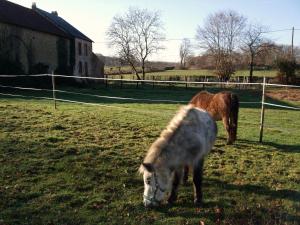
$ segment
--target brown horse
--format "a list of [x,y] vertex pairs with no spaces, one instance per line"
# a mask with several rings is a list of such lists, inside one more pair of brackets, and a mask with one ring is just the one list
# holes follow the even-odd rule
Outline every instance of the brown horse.
[[237,132],[238,118],[239,104],[239,100],[237,95],[231,92],[227,91],[220,92],[216,94],[212,94],[206,91],[202,91],[197,94],[191,99],[190,104],[196,107],[201,108],[205,110],[212,116],[215,121],[222,120],[225,128],[228,134],[227,144],[232,144],[236,140]]

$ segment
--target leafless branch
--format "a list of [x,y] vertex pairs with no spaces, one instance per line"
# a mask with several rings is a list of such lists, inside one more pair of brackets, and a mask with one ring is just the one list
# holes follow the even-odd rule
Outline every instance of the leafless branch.
[[243,32],[246,22],[246,18],[234,11],[229,10],[227,11],[221,11],[217,13],[209,15],[206,20],[203,27],[199,26],[196,32],[196,39],[198,40],[199,46],[209,52],[213,55],[215,59],[216,71],[219,76],[224,80],[228,80],[230,76],[234,71],[232,59],[233,53],[239,45]]
[[150,11],[146,9],[130,8],[127,13],[122,16],[115,16],[111,25],[108,30],[107,34],[109,41],[110,39],[109,46],[114,47],[118,50],[120,56],[126,60],[132,67],[139,79],[140,78],[136,69],[135,68],[138,62],[142,68],[143,80],[145,76],[145,63],[148,57],[154,53],[158,52],[159,50],[163,49],[162,43],[165,39],[164,32],[159,12],[154,11]]

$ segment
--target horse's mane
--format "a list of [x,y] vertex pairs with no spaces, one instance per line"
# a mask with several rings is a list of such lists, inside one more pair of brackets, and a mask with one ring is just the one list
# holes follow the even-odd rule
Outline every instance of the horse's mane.
[[144,163],[154,163],[156,160],[161,154],[164,148],[164,147],[168,145],[173,135],[177,129],[181,124],[183,120],[187,115],[188,113],[193,107],[192,105],[186,105],[188,106],[181,107],[181,108],[169,123],[167,127],[162,131],[159,138],[152,144],[147,153],[145,158],[144,159]]

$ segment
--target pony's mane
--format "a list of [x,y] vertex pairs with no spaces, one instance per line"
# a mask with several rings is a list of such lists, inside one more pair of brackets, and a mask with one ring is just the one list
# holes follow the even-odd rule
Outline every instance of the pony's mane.
[[177,129],[181,124],[183,120],[187,115],[188,113],[193,107],[192,105],[186,105],[188,106],[181,107],[179,111],[177,113],[169,123],[167,127],[162,131],[159,138],[152,144],[147,153],[145,158],[144,159],[144,163],[152,163],[156,161],[156,160],[160,155],[165,146],[167,146],[173,135]]

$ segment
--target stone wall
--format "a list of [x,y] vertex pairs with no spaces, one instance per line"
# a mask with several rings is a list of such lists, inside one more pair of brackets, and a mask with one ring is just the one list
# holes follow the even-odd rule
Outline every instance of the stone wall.
[[75,39],[75,66],[74,75],[78,76],[89,77],[103,77],[104,75],[104,64],[95,57],[92,47],[92,43],[84,40],[79,39]]
[[[25,73],[29,73],[31,68],[37,64],[40,63],[47,65],[49,67],[48,72],[57,70],[59,63],[59,58],[63,55],[67,58],[63,60],[68,64],[66,66],[70,67],[70,40],[53,35],[32,30],[8,24],[0,23],[0,46],[2,46],[0,49],[0,54],[13,60],[18,60],[23,66]],[[61,47],[61,43],[64,43],[65,47],[64,53],[59,55],[58,49]]]
[[92,43],[79,39],[75,39],[75,66],[74,75],[78,76],[82,76],[86,77],[91,76],[91,65],[92,47]]
[[92,43],[90,42],[79,39],[71,40],[61,37],[28,29],[8,24],[0,23],[0,59],[4,57],[7,59],[21,63],[23,69],[26,74],[35,72],[38,63],[42,68],[45,64],[47,71],[44,72],[50,73],[53,71],[57,74],[71,74],[76,76],[99,77],[104,77],[103,67],[104,69],[104,64],[95,57],[92,51]]

